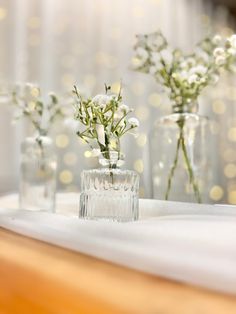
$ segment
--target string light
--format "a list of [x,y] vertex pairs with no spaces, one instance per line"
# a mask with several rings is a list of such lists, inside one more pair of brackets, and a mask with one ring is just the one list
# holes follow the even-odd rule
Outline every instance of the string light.
[[210,198],[215,201],[218,201],[222,199],[224,194],[224,192],[221,186],[217,185],[216,185],[212,187],[209,193]]
[[69,139],[67,135],[63,134],[60,134],[56,136],[56,146],[60,148],[64,148],[68,146],[69,142]]
[[137,159],[134,163],[134,170],[135,170],[139,173],[143,173],[144,169],[143,160],[141,159]]
[[62,182],[60,183],[66,184],[70,184],[73,180],[73,175],[71,171],[67,170],[62,170],[64,171],[61,171],[59,175],[59,180]]

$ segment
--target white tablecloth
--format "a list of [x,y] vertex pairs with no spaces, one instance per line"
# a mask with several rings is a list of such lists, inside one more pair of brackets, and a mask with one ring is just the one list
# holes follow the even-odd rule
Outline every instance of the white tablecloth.
[[56,214],[17,210],[17,198],[15,194],[0,199],[0,226],[25,235],[90,255],[146,272],[224,292],[236,294],[236,206],[199,205],[184,203],[167,202],[154,200],[140,200],[140,220],[136,222],[124,223],[89,221],[81,220],[77,218],[79,196],[74,194],[59,194],[58,198]]

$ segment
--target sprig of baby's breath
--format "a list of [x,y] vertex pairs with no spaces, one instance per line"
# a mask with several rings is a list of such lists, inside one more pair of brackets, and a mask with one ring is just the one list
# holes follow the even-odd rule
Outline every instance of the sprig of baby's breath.
[[220,74],[220,70],[223,68],[231,71],[235,71],[236,55],[236,34],[228,38],[223,38],[219,35],[205,38],[197,44],[195,50],[190,54],[185,55],[181,49],[173,49],[168,43],[166,39],[160,31],[154,33],[142,35],[137,35],[137,42],[135,46],[135,56],[133,60],[134,69],[140,72],[151,74],[163,88],[171,100],[174,112],[191,111],[191,104],[197,99],[199,95],[206,86],[214,84],[218,81]]
[[38,136],[46,136],[49,132],[54,123],[65,116],[63,110],[63,106],[59,102],[58,98],[53,92],[49,93],[46,101],[43,99],[40,88],[38,86],[28,83],[27,84],[17,85],[13,88],[12,95],[12,99],[13,105],[17,108],[16,113],[14,119],[17,120],[24,117],[28,119],[38,134]]
[[165,195],[166,201],[169,197],[173,177],[178,164],[179,152],[182,151],[189,178],[189,182],[193,189],[196,200],[201,203],[201,197],[197,181],[195,177],[193,167],[189,158],[184,136],[185,116],[180,114],[185,112],[192,112],[195,107],[195,103],[202,90],[209,85],[217,83],[222,69],[236,72],[236,34],[226,39],[218,35],[205,38],[197,44],[195,50],[190,54],[184,54],[182,50],[171,48],[166,39],[160,31],[154,33],[137,36],[137,42],[135,46],[135,56],[133,60],[134,70],[141,72],[151,74],[162,87],[163,91],[168,95],[172,105],[172,112],[179,114],[177,122],[179,131],[174,159],[167,180],[167,187]]
[[129,115],[133,110],[123,103],[122,95],[121,94],[121,89],[117,95],[109,94],[111,87],[105,84],[105,94],[98,95],[91,99],[85,99],[78,90],[76,86],[74,86],[73,92],[76,97],[75,106],[75,118],[79,123],[81,130],[77,130],[77,135],[89,145],[92,150],[93,155],[98,156],[101,152],[105,158],[110,159],[110,151],[116,151],[120,156],[120,140],[123,136],[139,126],[139,122],[135,117],[128,118]]

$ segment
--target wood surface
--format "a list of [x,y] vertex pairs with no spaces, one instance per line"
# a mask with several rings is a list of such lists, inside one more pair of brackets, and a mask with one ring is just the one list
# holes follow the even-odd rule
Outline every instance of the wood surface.
[[43,313],[68,314],[99,313],[156,314],[236,314],[236,297],[213,292],[138,272],[71,251],[28,238],[0,228],[0,314],[39,314]]

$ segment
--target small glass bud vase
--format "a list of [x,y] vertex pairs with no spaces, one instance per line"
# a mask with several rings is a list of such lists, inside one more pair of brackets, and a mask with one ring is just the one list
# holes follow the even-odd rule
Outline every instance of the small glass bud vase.
[[20,176],[19,199],[19,204],[21,209],[54,212],[55,204],[56,182],[56,174],[57,162],[51,138],[44,136],[39,136],[35,137],[29,137],[24,140],[21,146],[21,157]]
[[99,162],[102,167],[100,169],[84,170],[81,175],[81,187],[80,206],[79,217],[87,219],[102,220],[109,220],[123,222],[138,220],[138,209],[139,177],[135,171],[127,170],[121,170],[120,166],[125,162],[117,151],[110,151],[108,152],[102,152],[99,159]]

